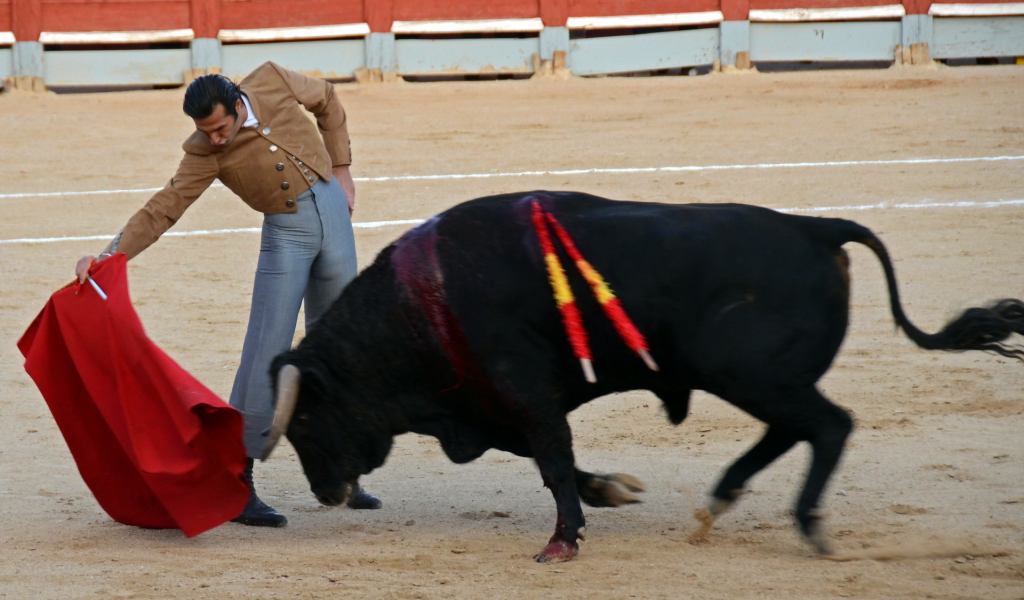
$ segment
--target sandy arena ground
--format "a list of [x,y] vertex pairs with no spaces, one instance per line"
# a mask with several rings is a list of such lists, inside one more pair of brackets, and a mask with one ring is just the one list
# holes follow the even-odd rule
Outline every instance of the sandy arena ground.
[[[856,414],[858,429],[824,499],[834,544],[842,552],[922,556],[837,563],[817,560],[797,534],[789,514],[808,458],[805,446],[793,451],[754,480],[751,494],[720,520],[707,544],[689,545],[692,516],[724,467],[760,436],[762,425],[715,398],[697,393],[690,420],[673,430],[652,395],[640,391],[601,399],[572,414],[578,460],[583,469],[632,472],[648,484],[643,504],[615,509],[587,509],[588,537],[576,561],[540,566],[529,560],[553,531],[554,504],[530,461],[493,451],[466,467],[449,463],[433,439],[403,435],[385,467],[363,480],[386,504],[380,512],[323,508],[315,500],[287,443],[256,474],[261,496],[291,519],[283,531],[226,525],[196,538],[118,525],[102,512],[83,483],[42,398],[24,371],[15,342],[52,292],[70,280],[76,258],[102,249],[104,242],[0,243],[0,598],[320,597],[381,598],[1022,598],[1024,588],[1024,365],[992,355],[926,353],[894,330],[878,263],[864,247],[853,246],[852,322],[844,348],[820,387],[833,399]],[[357,177],[572,169],[1024,155],[1024,68],[1009,66],[686,77],[337,86],[349,114]],[[579,190],[621,199],[669,202],[743,202],[778,208],[912,203],[995,202],[1024,198],[1024,161],[568,175],[358,183],[357,222],[423,218],[471,197],[528,189]],[[11,92],[0,95],[0,194],[159,187],[171,176],[192,123],[179,111],[183,90],[63,96]],[[131,263],[132,296],[152,339],[225,399],[238,364],[259,240],[255,232],[166,238]],[[1024,297],[1024,204],[845,211],[828,213],[855,219],[879,232],[895,258],[906,310],[919,327],[933,331],[958,309],[999,297]],[[0,239],[112,234],[146,199],[145,193],[0,199]],[[222,188],[209,191],[174,228],[178,231],[257,227],[262,218]],[[361,265],[409,226],[356,230]]]

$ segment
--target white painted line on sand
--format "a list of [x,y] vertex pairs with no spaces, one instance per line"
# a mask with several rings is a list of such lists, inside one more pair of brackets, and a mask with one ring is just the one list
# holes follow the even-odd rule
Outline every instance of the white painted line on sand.
[[[353,178],[358,182],[414,181],[421,180],[450,180],[537,176],[563,176],[570,175],[705,171],[851,166],[937,164],[950,163],[991,162],[1024,160],[1024,155],[1016,156],[973,157],[961,158],[933,158],[886,160],[813,162],[807,163],[778,163],[719,165],[700,165],[668,167],[620,168],[600,168],[544,171],[500,172],[465,174],[419,175],[368,177]],[[0,194],[0,199],[51,197],[137,193],[154,193],[164,188],[142,188],[109,190]],[[215,183],[210,188],[224,188],[223,184]]]
[[778,208],[773,210],[784,213],[805,212],[815,213],[816,212],[877,210],[882,209],[910,209],[933,208],[986,208],[1017,205],[1024,205],[1024,198],[1015,200],[981,201],[962,201],[947,203],[926,202],[918,203],[892,203],[884,202],[875,204],[863,205],[795,208]]
[[[131,193],[154,193],[163,188],[143,188],[141,189],[103,190],[85,191],[52,192],[44,193],[22,193],[0,194],[0,198],[4,199],[27,198],[56,197],[73,196],[100,195],[107,194],[109,195]],[[216,184],[210,187],[222,186],[222,184]]]
[[841,161],[802,163],[778,163],[719,165],[697,165],[673,167],[618,168],[600,168],[546,171],[502,172],[467,174],[396,176],[369,178],[357,178],[356,181],[364,181],[381,182],[386,181],[463,179],[552,175],[613,174],[702,171],[763,169],[849,166],[928,164],[1024,160],[1024,155],[1016,156],[978,157],[938,159],[915,159],[860,161]]
[[[24,238],[0,240],[0,244],[13,243],[43,243],[77,241],[108,240],[113,239],[113,234],[105,235],[75,236],[44,238]],[[173,236],[195,236],[219,234],[244,233],[255,233],[262,232],[261,228],[250,228],[183,231],[173,231],[164,233],[162,237]],[[401,220],[353,223],[354,228],[374,229],[397,225],[414,224],[421,224],[424,219],[412,219],[410,220]]]
[[[913,203],[892,203],[886,202],[864,205],[793,208],[774,208],[778,212],[786,213],[878,210],[891,209],[956,208],[987,208],[1018,205],[1024,205],[1024,198],[1013,200],[983,201],[962,201],[946,203],[931,202]],[[66,237],[2,239],[0,244],[25,243],[44,243],[77,241],[110,240],[113,234],[102,235]],[[236,233],[259,233],[262,228],[240,228],[235,229],[201,230],[178,232],[167,232],[163,236],[193,236]],[[353,223],[353,227],[359,229],[374,229],[398,225],[410,225],[424,223],[424,219],[399,220]]]

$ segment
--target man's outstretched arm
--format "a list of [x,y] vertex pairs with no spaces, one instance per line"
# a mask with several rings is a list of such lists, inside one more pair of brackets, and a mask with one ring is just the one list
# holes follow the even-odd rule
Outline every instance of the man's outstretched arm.
[[[139,210],[133,215],[115,239],[111,241],[100,255],[101,259],[111,251],[124,252],[131,259],[155,242],[159,237],[178,221],[187,208],[212,184],[218,174],[216,158],[212,156],[202,156],[186,153],[183,158],[174,177]],[[76,265],[76,274],[80,281],[84,281],[90,264],[97,257],[85,256],[80,259]],[[117,248],[113,248],[115,241],[119,242]]]

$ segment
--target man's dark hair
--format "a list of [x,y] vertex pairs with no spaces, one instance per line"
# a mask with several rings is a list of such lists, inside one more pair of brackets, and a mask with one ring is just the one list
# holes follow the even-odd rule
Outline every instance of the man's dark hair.
[[218,104],[225,106],[226,114],[237,117],[236,104],[241,94],[239,87],[229,79],[220,75],[212,74],[198,77],[191,82],[186,91],[183,104],[183,109],[186,114],[194,119],[203,119],[210,116]]

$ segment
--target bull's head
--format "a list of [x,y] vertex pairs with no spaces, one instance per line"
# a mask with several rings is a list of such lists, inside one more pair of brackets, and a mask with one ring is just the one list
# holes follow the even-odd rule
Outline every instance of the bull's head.
[[286,354],[275,361],[275,412],[261,459],[266,460],[279,441],[282,434],[286,434],[297,453],[314,495],[323,505],[336,506],[345,503],[356,488],[359,476],[378,466],[367,454],[367,445],[372,446],[373,433],[367,427],[360,431],[360,422],[365,420],[354,416],[348,407],[340,405],[334,389],[329,391],[314,368],[304,371],[294,364],[288,363]]

